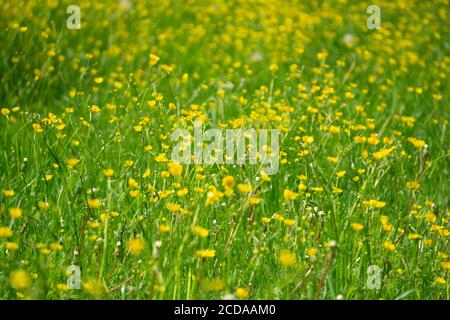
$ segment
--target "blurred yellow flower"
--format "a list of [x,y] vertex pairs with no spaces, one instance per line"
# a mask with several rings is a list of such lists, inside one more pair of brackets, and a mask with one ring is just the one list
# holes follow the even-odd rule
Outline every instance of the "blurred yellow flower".
[[103,170],[103,175],[107,177],[112,177],[114,174],[114,170],[110,168]]
[[315,257],[318,251],[318,249],[314,247],[311,247],[307,249],[306,252],[307,255],[312,258]]
[[362,224],[358,223],[352,223],[351,226],[353,230],[358,232],[362,230],[363,230],[364,226]]
[[139,187],[139,183],[134,179],[133,178],[129,178],[128,183],[129,186],[133,188],[137,188]]
[[129,240],[127,246],[128,246],[128,250],[134,255],[140,254],[143,251],[145,247],[145,241],[141,238],[133,238]]
[[25,271],[21,269],[17,269],[19,270],[12,271],[10,274],[10,282],[11,286],[15,289],[22,290],[27,288],[30,287],[31,283],[31,278],[29,274]]
[[200,226],[196,225],[197,226],[194,226],[193,230],[195,234],[201,237],[207,237],[209,235],[209,231],[206,229]]
[[238,297],[240,299],[247,299],[249,295],[249,293],[248,289],[244,288],[237,288],[235,292],[236,297]]
[[287,201],[294,200],[297,198],[298,195],[299,194],[288,189],[284,189],[283,193],[284,199],[289,200]]
[[9,189],[5,189],[3,190],[2,191],[3,195],[6,197],[11,197],[15,195],[15,194],[14,190]]
[[278,260],[281,265],[284,266],[290,266],[295,264],[296,262],[296,258],[294,254],[289,251],[285,250],[283,250],[279,253],[278,258]]
[[393,243],[389,241],[385,241],[383,245],[384,248],[390,251],[395,251],[396,247]]
[[0,227],[0,238],[4,238],[11,237],[13,234],[12,230],[8,227]]
[[66,164],[69,170],[70,169],[71,169],[75,167],[80,161],[79,159],[73,158],[69,158],[66,163]]
[[149,56],[149,62],[151,66],[153,66],[157,64],[160,59],[160,57],[155,54],[151,53]]
[[406,188],[412,190],[418,190],[420,188],[420,184],[418,182],[414,181],[410,181],[406,183]]
[[222,186],[225,188],[232,188],[234,186],[235,182],[235,178],[232,176],[225,176],[222,180]]
[[237,186],[239,191],[243,193],[249,193],[253,190],[252,189],[251,185],[247,184],[238,184]]
[[363,205],[366,207],[369,207],[379,209],[384,207],[386,203],[384,202],[373,199],[369,199],[371,200],[363,201]]
[[160,225],[159,227],[159,231],[162,233],[165,233],[170,231],[170,226],[168,225],[162,224],[164,225]]
[[102,205],[102,201],[98,199],[89,199],[88,202],[89,209],[90,208],[96,209],[101,207]]
[[181,164],[173,162],[172,162],[168,164],[169,171],[172,176],[181,176],[183,168]]
[[216,251],[211,249],[204,249],[200,250],[198,250],[194,253],[199,257],[204,258],[210,258],[215,257],[216,253]]
[[9,214],[12,218],[17,219],[21,217],[22,215],[22,210],[19,208],[9,208]]
[[16,243],[12,242],[7,242],[6,244],[6,248],[11,251],[17,250],[19,247],[20,246]]
[[38,204],[39,209],[44,210],[49,208],[49,203],[45,201],[39,201]]

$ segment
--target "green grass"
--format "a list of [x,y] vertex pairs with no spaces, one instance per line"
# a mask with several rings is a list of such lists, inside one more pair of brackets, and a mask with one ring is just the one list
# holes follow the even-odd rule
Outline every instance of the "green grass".
[[[371,3],[363,1],[275,1],[126,1],[128,8],[105,1],[77,1],[81,8],[81,30],[66,29],[66,9],[73,1],[3,1],[0,5],[0,191],[0,299],[221,299],[230,294],[249,299],[334,299],[341,295],[344,299],[449,299],[449,204],[449,58],[448,1],[377,1],[381,9],[381,29],[368,30],[366,9]],[[177,127],[193,131],[193,121],[203,119],[205,128],[280,128],[280,170],[268,180],[260,173],[261,165],[183,165],[181,177],[169,173],[168,163],[156,161],[161,153],[169,160],[174,144],[169,137]],[[81,291],[66,288],[68,266],[81,266]],[[382,268],[380,289],[368,289],[368,266]],[[232,194],[227,194],[222,182],[227,175],[236,178]],[[215,250],[215,257],[200,258],[195,253],[202,249]],[[237,184],[251,184],[251,193],[239,192]],[[193,231],[195,225],[209,230],[205,238]],[[10,208],[21,208],[21,217],[11,218]],[[221,199],[207,203],[209,190]],[[296,193],[290,201],[284,196],[286,188]],[[248,198],[260,198],[260,204],[251,205]],[[102,201],[99,209],[91,203],[92,198]],[[115,171],[109,178],[103,173],[107,168]],[[181,210],[169,210],[171,204],[179,204]],[[150,53],[161,58],[151,64]],[[68,159],[80,160],[73,167]],[[187,188],[187,195],[176,193]]]

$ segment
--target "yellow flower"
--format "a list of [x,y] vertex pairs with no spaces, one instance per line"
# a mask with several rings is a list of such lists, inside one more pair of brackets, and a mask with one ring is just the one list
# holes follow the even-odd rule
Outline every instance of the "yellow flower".
[[138,182],[134,179],[133,178],[129,178],[128,183],[129,186],[133,188],[138,188],[139,186]]
[[279,254],[278,256],[278,260],[281,265],[284,266],[290,266],[295,264],[296,262],[296,258],[294,254],[286,250],[282,250]]
[[340,188],[336,187],[333,186],[332,191],[333,193],[337,193],[338,194],[343,192],[344,191]]
[[149,61],[151,66],[153,66],[157,64],[160,59],[160,57],[152,53],[149,56]]
[[244,299],[248,298],[249,294],[249,293],[248,289],[244,288],[237,288],[235,292],[236,297],[238,297],[240,299]]
[[385,241],[383,245],[384,248],[390,251],[395,251],[396,247],[393,243],[389,241]]
[[425,146],[425,141],[423,140],[419,140],[413,137],[409,137],[407,140],[415,146],[416,148],[421,149]]
[[351,226],[354,231],[359,232],[362,230],[363,230],[364,226],[362,224],[358,223],[352,223]]
[[277,71],[278,69],[278,65],[274,63],[273,63],[269,66],[269,70],[273,72]]
[[39,209],[44,210],[49,208],[49,203],[45,201],[39,201],[38,204]]
[[170,226],[164,224],[159,226],[159,230],[161,233],[165,233],[170,231]]
[[182,197],[188,194],[189,192],[190,191],[186,188],[184,188],[179,190],[178,189],[177,194],[178,196]]
[[2,190],[4,196],[7,197],[11,197],[15,195],[15,191],[14,190],[6,189],[7,190]]
[[95,76],[94,81],[96,84],[100,84],[104,82],[104,78],[102,77],[96,77]]
[[170,177],[170,172],[166,171],[162,171],[161,173],[161,177],[163,178],[167,178]]
[[203,250],[198,250],[194,253],[199,257],[204,258],[208,258],[215,257],[216,251],[211,249],[201,249]]
[[264,182],[268,182],[272,180],[271,179],[270,176],[266,174],[261,170],[261,178]]
[[380,142],[379,141],[377,134],[372,134],[367,140],[368,143],[372,145],[376,145]]
[[20,246],[16,243],[12,242],[7,242],[6,244],[6,248],[11,251],[17,250],[19,247]]
[[264,223],[268,223],[272,220],[270,219],[272,218],[265,217],[261,218],[261,221]]
[[316,58],[320,61],[324,61],[327,58],[328,54],[325,50],[324,52],[319,52],[316,54]]
[[31,284],[31,278],[29,274],[25,271],[21,269],[17,269],[19,270],[12,271],[10,275],[10,282],[12,287],[19,290],[28,288]]
[[41,125],[37,123],[34,123],[32,126],[34,130],[38,133],[44,132],[43,131],[43,129]]
[[250,197],[248,200],[248,204],[251,205],[256,205],[260,203],[261,202],[261,198],[255,197]]
[[284,221],[285,218],[281,215],[277,213],[275,213],[273,217],[278,221]]
[[143,239],[139,238],[133,238],[129,240],[127,246],[128,246],[128,250],[134,255],[140,254],[144,249],[145,245],[145,241]]
[[418,182],[414,181],[410,181],[406,183],[406,188],[412,190],[418,190],[420,188],[420,184]]
[[163,153],[160,153],[156,158],[155,156],[155,161],[160,162],[166,162],[169,160],[165,157],[167,156]]
[[56,242],[54,242],[50,244],[50,248],[54,251],[60,251],[64,248],[63,247],[60,243]]
[[9,210],[9,214],[12,218],[17,219],[21,217],[22,215],[22,210],[19,208],[10,208]]
[[62,283],[58,283],[57,285],[56,283],[56,288],[61,291],[63,292],[67,292],[69,289],[67,285],[68,284]]
[[42,248],[41,250],[40,248],[40,253],[44,255],[46,255],[50,254],[50,250],[46,248]]
[[243,193],[249,193],[253,190],[252,189],[251,185],[247,184],[238,184],[237,186],[239,191]]
[[363,201],[363,205],[366,207],[369,207],[379,209],[384,207],[385,206],[385,202],[380,201],[373,199],[371,199],[367,201]]
[[211,280],[205,281],[204,288],[207,291],[219,291],[224,289],[225,287],[225,281],[221,279],[213,279],[215,280]]
[[107,177],[112,177],[114,174],[114,170],[110,168],[103,170],[103,175]]
[[168,210],[173,213],[180,211],[181,207],[179,204],[169,203],[167,205]]
[[147,168],[142,175],[143,178],[146,178],[150,176],[151,172],[151,170]]
[[140,191],[138,190],[130,190],[129,193],[132,198],[136,198],[140,193]]
[[112,218],[113,217],[118,217],[120,215],[119,212],[113,211],[111,213]]
[[426,215],[426,218],[427,222],[434,223],[437,219],[436,215],[431,211],[428,211]]
[[338,162],[338,158],[329,156],[328,155],[327,160],[330,162],[336,164]]
[[0,238],[4,238],[11,237],[13,234],[12,230],[8,227],[0,227]]
[[307,143],[305,144],[310,144],[314,142],[314,137],[312,136],[303,136],[302,138],[302,142]]
[[336,134],[340,132],[340,127],[332,125],[331,125],[328,130],[329,130],[330,133]]
[[379,160],[388,156],[395,148],[393,147],[388,149],[384,148],[378,151],[373,153],[373,157],[378,160]]
[[206,204],[209,205],[211,205],[217,202],[222,196],[223,198],[223,193],[219,191],[214,187],[211,187],[207,194]]
[[101,111],[100,107],[96,105],[92,105],[90,108],[91,112],[95,113],[99,113]]
[[209,235],[209,231],[207,229],[200,226],[194,226],[193,230],[195,234],[196,234],[201,237],[207,237]]
[[284,189],[283,193],[284,199],[291,201],[289,200],[295,200],[297,197],[298,195],[299,194],[288,189]]
[[311,247],[307,249],[306,252],[307,255],[312,258],[315,257],[318,251],[318,249],[314,247]]
[[225,176],[222,180],[222,186],[225,188],[232,188],[234,186],[235,182],[235,178],[232,176]]
[[83,288],[90,294],[96,296],[100,296],[104,293],[105,289],[104,285],[98,280],[96,279],[92,280],[90,280],[83,284]]
[[69,159],[68,159],[66,164],[69,169],[71,169],[77,165],[80,161],[80,160],[75,158],[71,158]]
[[343,177],[346,173],[346,171],[342,170],[344,171],[338,171],[336,174],[337,177]]
[[169,171],[172,176],[181,176],[183,168],[181,164],[172,162],[168,164]]
[[446,261],[448,262],[444,262],[441,264],[442,268],[446,269],[450,269],[450,261]]
[[292,226],[297,222],[293,219],[284,219],[283,222],[286,226]]
[[98,199],[89,199],[88,202],[89,209],[90,208],[96,209],[101,207],[102,205],[102,201]]
[[126,160],[125,162],[125,166],[130,167],[132,167],[134,165],[134,161],[132,160]]
[[444,285],[446,284],[446,280],[442,277],[437,277],[435,280],[435,284]]

